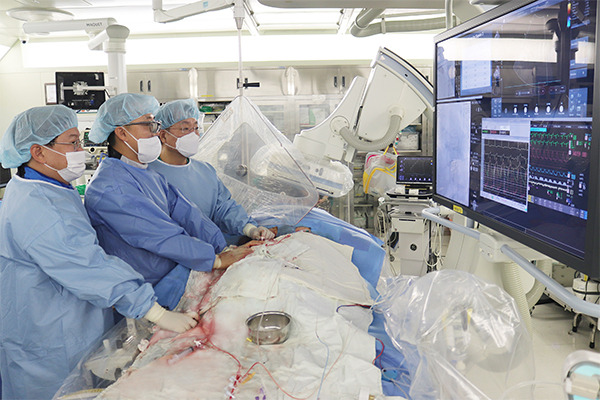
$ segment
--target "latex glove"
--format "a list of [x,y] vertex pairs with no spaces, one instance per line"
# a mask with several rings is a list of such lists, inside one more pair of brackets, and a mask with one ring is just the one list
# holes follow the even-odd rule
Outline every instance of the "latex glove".
[[252,239],[257,240],[269,240],[274,238],[275,236],[273,232],[272,232],[268,229],[266,227],[260,226],[261,227],[256,227],[250,230],[250,231],[248,236]]
[[198,322],[195,318],[199,318],[196,313],[187,313],[185,314],[176,312],[168,311],[155,302],[152,308],[143,317],[159,326],[160,328],[180,333],[182,333],[196,326]]
[[224,251],[217,255],[215,262],[212,269],[226,269],[234,263],[244,258],[250,254],[254,252],[250,247],[240,246],[241,247],[234,248],[230,250]]

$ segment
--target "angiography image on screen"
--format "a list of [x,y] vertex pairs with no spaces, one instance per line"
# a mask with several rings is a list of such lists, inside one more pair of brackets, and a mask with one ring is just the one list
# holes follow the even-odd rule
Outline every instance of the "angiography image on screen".
[[469,131],[470,127],[469,114],[470,102],[455,102],[451,103],[443,103],[437,105],[438,120],[445,121],[438,125],[438,145],[440,150],[437,154],[437,165],[445,165],[447,168],[437,168],[436,183],[438,192],[451,199],[461,204],[468,205],[469,187],[469,167],[470,137],[461,133]]
[[590,177],[592,148],[592,124],[596,43],[595,37],[597,5],[595,0],[540,0],[519,2],[518,6],[506,7],[506,12],[498,12],[483,22],[436,38],[436,179],[435,192],[437,200],[448,206],[457,205],[470,211],[471,216],[521,234],[520,238],[530,239],[582,260],[585,254]]

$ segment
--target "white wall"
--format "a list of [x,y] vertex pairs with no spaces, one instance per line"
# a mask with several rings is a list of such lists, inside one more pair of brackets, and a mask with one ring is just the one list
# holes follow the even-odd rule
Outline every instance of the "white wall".
[[23,66],[22,49],[22,44],[17,42],[0,62],[0,137],[3,135],[15,115],[32,107],[45,105],[45,83],[54,83],[55,79],[54,75],[55,71],[60,70],[70,71],[73,70],[81,71],[106,70],[106,67],[97,68],[83,67],[79,67],[75,68],[67,66],[63,68],[26,68]]
[[[433,53],[433,34],[387,34],[361,38],[357,38],[347,35],[261,36],[257,37],[246,36],[242,38],[242,57],[244,66],[271,65],[275,66],[290,65],[323,65],[336,63],[343,64],[366,65],[374,57],[379,47],[386,47],[419,67],[431,66]],[[102,52],[87,50],[87,39],[32,39],[26,44],[17,42],[0,62],[0,136],[4,133],[14,116],[28,108],[45,104],[44,83],[54,83],[54,72],[59,71],[107,71],[107,56]],[[125,59],[128,71],[217,66],[238,66],[237,37],[180,37],[142,38],[131,37],[127,42],[127,52]]]
[[43,105],[43,84],[40,83],[45,79],[40,72],[33,73],[25,70],[22,66],[20,46],[16,43],[0,62],[0,132],[4,132],[8,126],[14,115],[30,107],[37,105]]

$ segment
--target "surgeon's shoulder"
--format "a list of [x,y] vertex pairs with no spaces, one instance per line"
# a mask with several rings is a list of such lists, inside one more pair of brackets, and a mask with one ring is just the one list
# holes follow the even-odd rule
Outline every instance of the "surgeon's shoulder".
[[58,186],[48,182],[26,179],[19,177],[14,177],[7,188],[7,194],[16,199],[21,204],[38,203],[41,201],[48,201],[49,196],[53,199],[62,195],[66,196],[70,194],[69,189]]
[[88,196],[96,195],[108,192],[115,192],[122,193],[124,186],[130,186],[135,180],[126,168],[123,168],[123,163],[115,159],[108,158],[108,159],[103,160],[90,181],[86,190],[86,201]]
[[193,159],[190,159],[191,164],[194,168],[195,169],[202,172],[208,172],[216,174],[216,170],[210,163]]
[[64,188],[45,182],[20,180],[22,182],[15,182],[15,186],[16,190],[10,195],[11,203],[18,206],[19,210],[27,215],[29,221],[35,222],[52,220],[52,217],[64,216],[73,212],[73,207],[83,209],[83,205],[78,194],[74,194],[71,189]]

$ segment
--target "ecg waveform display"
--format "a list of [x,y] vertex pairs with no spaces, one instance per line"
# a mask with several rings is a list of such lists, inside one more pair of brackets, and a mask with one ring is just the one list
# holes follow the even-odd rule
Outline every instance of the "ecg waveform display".
[[579,122],[567,123],[554,123],[534,122],[531,127],[530,180],[530,188],[529,192],[534,203],[583,218],[587,218],[587,183],[589,171],[589,156],[591,149],[591,124]]
[[497,201],[496,196],[526,207],[527,201],[528,167],[529,144],[524,142],[488,139],[484,139],[483,154],[483,177],[482,194],[489,194]]
[[553,168],[559,165],[564,165],[570,158],[569,150],[572,139],[572,135],[564,132],[548,133],[547,132],[532,128],[530,141],[531,145],[531,158],[535,161],[537,165],[544,166],[548,168]]

